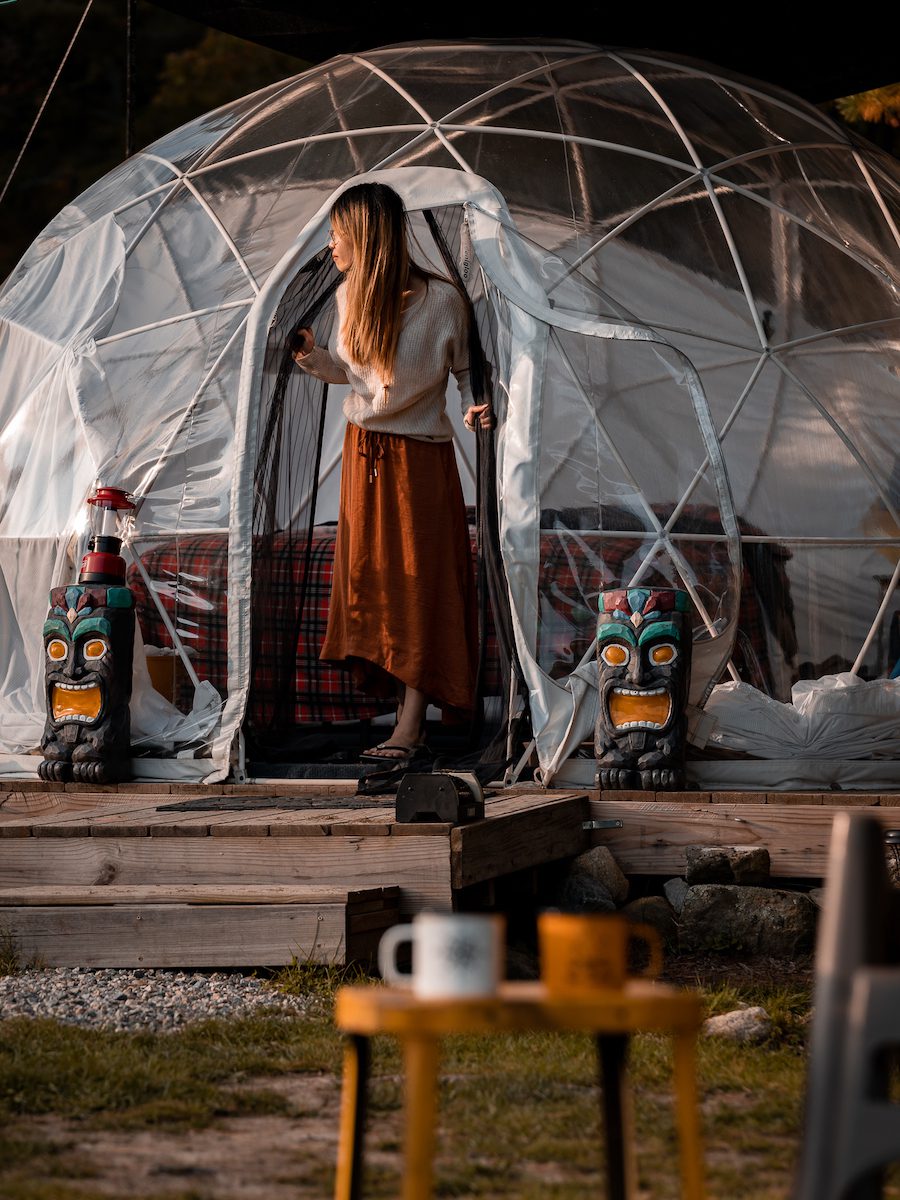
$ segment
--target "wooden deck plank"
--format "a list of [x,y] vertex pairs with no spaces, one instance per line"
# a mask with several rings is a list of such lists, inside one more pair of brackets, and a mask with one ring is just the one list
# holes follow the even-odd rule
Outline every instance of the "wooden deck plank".
[[89,967],[229,967],[288,964],[294,957],[303,962],[342,963],[359,955],[355,942],[371,945],[371,934],[352,935],[349,949],[345,906],[339,903],[303,906],[273,905],[207,906],[149,905],[104,907],[24,908],[7,910],[5,915],[25,956],[37,957],[48,966],[79,965]]
[[64,792],[52,793],[30,792],[11,792],[0,795],[0,825],[57,818],[79,817],[92,812],[99,814],[112,811],[116,812],[151,807],[153,803],[152,798],[144,797],[124,798],[112,793],[99,795],[95,793],[76,795]]
[[333,796],[338,797],[352,797],[356,795],[357,785],[357,780],[344,780],[325,779],[321,780],[274,780],[267,783],[268,793],[277,797]]
[[236,904],[247,903],[260,904],[335,903],[350,904],[356,912],[371,912],[397,905],[400,893],[399,887],[349,888],[330,884],[308,885],[249,885],[145,884],[96,887],[53,885],[34,885],[15,888],[0,888],[0,906],[107,905],[116,903],[141,904]]
[[547,799],[524,810],[517,809],[496,815],[492,806],[490,819],[455,827],[451,833],[453,887],[459,888],[541,864],[576,855],[588,846],[588,836],[582,825],[588,814],[588,800],[584,793],[570,794],[557,798]]
[[[841,805],[765,804],[698,805],[688,810],[681,806],[653,802],[623,804],[600,800],[590,802],[592,819],[618,819],[623,827],[596,831],[592,842],[607,845],[626,873],[680,875],[685,871],[685,848],[696,845],[763,846],[769,849],[773,876],[824,878],[833,816],[844,809]],[[867,810],[887,828],[900,824],[896,811],[870,803]],[[861,811],[852,805],[845,810]]]
[[360,810],[351,810],[337,816],[331,823],[331,836],[349,835],[370,836],[390,836],[395,822],[395,814],[393,808],[382,807]]
[[401,912],[411,913],[427,907],[443,911],[451,910],[450,847],[446,838],[349,837],[332,835],[328,837],[178,838],[143,838],[11,839],[4,842],[0,862],[0,888],[42,884],[96,885],[123,884],[227,884],[236,880],[244,884],[324,884],[339,881],[343,887],[361,888],[400,885],[402,889]]
[[27,778],[11,778],[0,780],[0,792],[12,791],[23,792],[37,792],[42,793],[65,792],[65,783],[43,781],[37,774],[37,764],[40,760],[40,756],[35,755],[35,761],[34,776]]
[[146,820],[153,811],[144,800],[144,805],[139,807],[132,801],[127,801],[123,804],[107,804],[95,807],[86,807],[82,810],[62,808],[57,812],[47,812],[28,820],[31,836],[39,838],[52,837],[90,837],[99,829],[97,836],[103,836],[108,825],[129,830],[131,836],[146,836]]
[[420,837],[427,836],[432,837],[436,836],[449,837],[454,825],[448,822],[413,822],[409,823],[397,822],[392,825],[391,832],[393,837],[416,836]]
[[273,817],[268,826],[269,837],[326,837],[331,835],[332,829],[329,813],[318,811],[305,812],[304,811],[280,813]]

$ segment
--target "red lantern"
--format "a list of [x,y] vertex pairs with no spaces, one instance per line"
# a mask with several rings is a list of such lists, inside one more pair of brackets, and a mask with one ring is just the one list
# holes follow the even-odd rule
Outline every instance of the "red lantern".
[[126,564],[120,553],[124,532],[120,515],[135,508],[133,500],[124,490],[110,487],[98,487],[94,496],[88,498],[87,502],[91,507],[91,534],[88,544],[88,551],[83,558],[78,583],[124,584],[126,575]]

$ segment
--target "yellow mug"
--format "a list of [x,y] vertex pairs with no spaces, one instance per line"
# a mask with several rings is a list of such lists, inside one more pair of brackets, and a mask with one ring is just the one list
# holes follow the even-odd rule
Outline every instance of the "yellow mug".
[[572,914],[548,912],[538,915],[538,930],[542,981],[550,993],[571,996],[584,996],[603,989],[622,989],[628,976],[628,944],[633,940],[643,941],[649,949],[649,964],[639,975],[654,977],[662,971],[662,945],[657,931],[648,925],[635,923],[622,916],[597,914]]

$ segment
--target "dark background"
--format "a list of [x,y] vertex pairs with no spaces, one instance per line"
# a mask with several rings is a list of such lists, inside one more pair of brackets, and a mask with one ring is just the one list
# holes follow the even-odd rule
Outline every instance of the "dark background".
[[[837,113],[832,99],[893,83],[897,69],[893,41],[862,19],[841,27],[824,25],[812,9],[794,33],[776,10],[752,9],[741,15],[735,5],[712,8],[672,6],[671,16],[649,16],[645,7],[610,18],[599,3],[577,6],[561,27],[551,31],[547,11],[537,24],[522,20],[512,29],[507,4],[454,5],[439,11],[434,4],[332,2],[314,10],[289,0],[178,3],[132,0],[131,141],[136,150],[193,117],[336,54],[411,40],[498,37],[560,37],[611,46],[646,46],[707,61],[782,86]],[[0,279],[4,278],[39,231],[61,208],[125,157],[128,57],[126,35],[128,0],[95,0],[0,207]],[[0,184],[3,188],[85,8],[86,0],[10,0],[0,4]],[[854,127],[892,153],[900,149],[895,113],[882,111],[878,122],[855,121]],[[852,116],[860,117],[859,107],[845,106]]]

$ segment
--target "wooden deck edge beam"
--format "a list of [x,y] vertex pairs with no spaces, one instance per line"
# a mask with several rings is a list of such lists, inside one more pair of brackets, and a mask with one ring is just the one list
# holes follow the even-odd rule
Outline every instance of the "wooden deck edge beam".
[[588,814],[588,800],[585,793],[568,794],[558,799],[546,799],[538,806],[497,816],[469,825],[456,826],[450,833],[452,887],[458,889],[524,869],[576,855],[589,846],[589,840],[583,824]]
[[169,904],[127,904],[107,906],[17,907],[0,910],[0,918],[11,931],[24,958],[36,958],[47,966],[126,967],[237,967],[285,965],[296,959],[302,962],[337,965],[373,957],[381,934],[399,918],[396,907],[359,916],[345,903],[321,903],[302,905],[266,904],[177,906]]
[[224,885],[107,885],[103,886],[45,885],[0,888],[0,920],[3,908],[13,906],[107,906],[116,904],[242,905],[291,905],[346,904],[358,913],[398,907],[400,887],[347,888],[327,885],[242,885],[237,883]]
[[[862,811],[859,805],[817,805],[758,803],[707,804],[678,802],[600,800],[590,801],[591,819],[620,821],[622,826],[602,829],[591,834],[592,844],[606,844],[625,873],[676,876],[685,874],[685,850],[690,846],[762,846],[769,850],[772,876],[791,878],[823,878],[826,873],[832,822],[837,811]],[[873,804],[864,808],[886,828],[900,828],[900,809]]]

